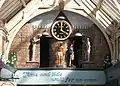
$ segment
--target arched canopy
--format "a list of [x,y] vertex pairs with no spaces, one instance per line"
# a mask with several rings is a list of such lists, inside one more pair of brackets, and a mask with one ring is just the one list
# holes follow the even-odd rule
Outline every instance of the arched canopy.
[[[120,26],[120,1],[118,0],[64,0],[64,10],[66,10],[78,13],[88,18],[94,22],[101,30],[105,36],[108,42],[110,48],[112,53],[112,47],[109,39],[107,36],[108,33],[110,35],[115,28],[119,28]],[[24,24],[34,17],[43,13],[46,12],[53,10],[57,10],[58,4],[59,3],[54,1],[60,1],[58,0],[23,0],[6,0],[0,9],[0,18],[5,24],[6,29],[8,29],[9,36],[7,37],[11,39],[8,44],[7,47],[7,53],[9,52],[10,46],[16,34]],[[72,5],[74,6],[71,6]]]

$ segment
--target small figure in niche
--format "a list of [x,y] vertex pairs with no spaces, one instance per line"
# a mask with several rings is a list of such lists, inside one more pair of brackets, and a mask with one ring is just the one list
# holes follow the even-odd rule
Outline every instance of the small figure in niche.
[[78,66],[80,68],[84,67],[83,66],[83,63],[82,62],[84,61],[80,60],[79,59]]
[[74,58],[74,53],[73,48],[73,44],[71,44],[68,50],[70,55],[69,62],[69,67],[72,67],[73,62]]
[[109,55],[107,55],[104,59],[104,67],[105,69],[111,67],[112,65],[111,59]]

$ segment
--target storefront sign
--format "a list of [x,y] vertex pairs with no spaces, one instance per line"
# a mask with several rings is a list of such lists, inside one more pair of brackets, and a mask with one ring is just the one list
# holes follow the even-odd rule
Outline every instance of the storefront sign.
[[0,81],[0,86],[16,86],[18,85],[14,82],[6,81]]
[[18,78],[20,79],[16,79],[16,82],[19,84],[24,84],[29,85],[36,84],[38,85],[43,84],[45,85],[50,84],[48,85],[52,84],[54,85],[55,84],[93,84],[91,85],[96,84],[105,84],[106,82],[106,77],[104,71],[100,71],[88,70],[18,70],[15,74],[14,78]]

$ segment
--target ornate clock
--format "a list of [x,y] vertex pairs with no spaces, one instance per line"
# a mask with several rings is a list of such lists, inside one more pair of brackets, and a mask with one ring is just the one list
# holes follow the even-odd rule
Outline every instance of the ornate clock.
[[65,40],[70,36],[72,31],[71,26],[67,21],[63,20],[57,20],[59,21],[55,21],[53,25],[52,24],[51,33],[52,35],[55,39],[60,40]]

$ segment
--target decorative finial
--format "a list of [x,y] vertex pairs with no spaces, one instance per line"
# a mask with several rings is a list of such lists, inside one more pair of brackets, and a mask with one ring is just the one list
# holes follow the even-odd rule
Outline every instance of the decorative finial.
[[64,10],[64,1],[63,0],[59,0],[59,9],[60,11]]

